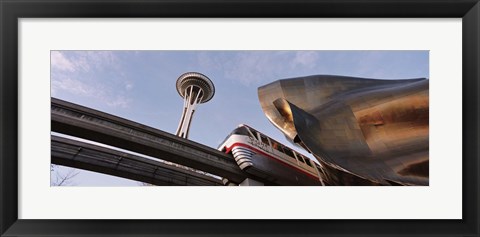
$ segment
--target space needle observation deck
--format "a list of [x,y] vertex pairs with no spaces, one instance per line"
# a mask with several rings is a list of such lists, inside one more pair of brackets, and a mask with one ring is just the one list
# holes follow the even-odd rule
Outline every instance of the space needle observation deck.
[[188,72],[183,74],[177,79],[176,84],[176,89],[180,96],[184,98],[184,105],[181,119],[178,127],[176,133],[176,135],[184,138],[188,138],[190,125],[192,120],[193,115],[198,105],[207,102],[212,99],[215,93],[215,89],[214,85],[210,79],[206,76],[200,73],[194,72]]

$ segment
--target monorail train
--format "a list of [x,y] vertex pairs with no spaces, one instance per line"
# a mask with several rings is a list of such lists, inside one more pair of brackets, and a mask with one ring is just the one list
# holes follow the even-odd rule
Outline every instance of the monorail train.
[[241,169],[254,176],[278,185],[287,186],[305,186],[324,185],[322,178],[322,170],[320,166],[303,155],[246,125],[241,124],[234,130],[227,137],[218,148],[221,151],[232,155]]

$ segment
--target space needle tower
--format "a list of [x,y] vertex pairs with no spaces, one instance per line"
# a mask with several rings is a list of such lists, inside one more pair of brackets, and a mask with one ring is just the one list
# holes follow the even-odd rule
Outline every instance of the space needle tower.
[[212,99],[215,93],[215,88],[211,80],[206,76],[200,73],[194,72],[188,72],[183,74],[177,79],[176,84],[176,89],[180,96],[184,98],[184,104],[182,116],[177,130],[176,135],[187,139],[189,134],[189,130],[193,115],[198,105],[199,104],[204,103]]

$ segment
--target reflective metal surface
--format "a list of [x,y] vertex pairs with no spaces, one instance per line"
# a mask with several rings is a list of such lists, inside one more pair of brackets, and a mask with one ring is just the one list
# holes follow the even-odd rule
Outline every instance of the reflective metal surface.
[[287,139],[311,152],[325,168],[330,185],[429,185],[429,83],[428,79],[386,80],[368,79],[340,76],[319,75],[280,80],[258,88],[259,99],[263,110],[270,121],[286,135]]

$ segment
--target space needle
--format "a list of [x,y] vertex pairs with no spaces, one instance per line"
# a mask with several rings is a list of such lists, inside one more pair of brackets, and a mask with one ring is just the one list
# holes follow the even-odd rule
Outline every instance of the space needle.
[[176,89],[180,96],[184,98],[184,105],[181,119],[178,127],[176,133],[176,135],[187,139],[189,134],[189,130],[193,115],[198,105],[207,102],[212,99],[215,93],[215,88],[211,80],[206,76],[200,73],[194,72],[188,72],[183,74],[177,79],[176,84]]

